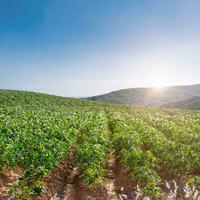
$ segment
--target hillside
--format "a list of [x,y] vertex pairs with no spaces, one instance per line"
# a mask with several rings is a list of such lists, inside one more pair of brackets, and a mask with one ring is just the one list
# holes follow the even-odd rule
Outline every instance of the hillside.
[[155,106],[160,106],[167,103],[176,101],[180,101],[186,99],[191,98],[195,96],[200,96],[200,85],[192,85],[188,86],[172,86],[161,89],[162,88],[138,88],[126,89],[115,91],[107,94],[91,97],[87,99],[94,101],[106,102],[124,104],[133,105],[137,105],[148,106],[146,105]]
[[125,106],[114,104],[106,104],[71,98],[66,98],[30,92],[0,90],[0,200],[14,199],[19,200],[43,200],[56,199],[61,200],[65,199],[82,200],[97,199],[111,200],[125,199],[129,200],[136,199],[140,194],[141,200],[145,196],[155,199],[170,199],[171,191],[169,187],[173,188],[177,183],[179,187],[177,195],[181,200],[186,195],[183,189],[189,181],[191,189],[195,188],[194,193],[200,191],[199,183],[200,177],[199,171],[200,167],[199,153],[200,149],[200,111],[195,111],[172,109]]
[[163,107],[170,108],[188,109],[189,109],[199,110],[200,108],[200,97],[192,97],[194,98],[190,98],[185,100],[173,102],[163,105]]
[[[22,91],[12,90],[1,90],[0,88],[0,105],[3,106],[3,105],[7,106],[11,106],[15,107],[19,106],[26,107],[31,107],[31,108],[40,106],[41,107],[50,109],[51,108],[55,107],[59,108],[66,107],[81,105],[88,105],[88,102],[89,101],[74,98],[70,98],[62,97],[51,95],[33,92]],[[92,105],[92,102],[89,103],[90,104]]]

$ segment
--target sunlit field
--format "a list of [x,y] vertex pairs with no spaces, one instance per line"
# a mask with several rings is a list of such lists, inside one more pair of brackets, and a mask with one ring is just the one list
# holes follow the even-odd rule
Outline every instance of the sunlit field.
[[0,91],[0,149],[1,153],[0,162],[1,175],[0,182],[1,186],[0,190],[1,198],[10,196],[14,196],[18,199],[41,199],[58,198],[62,199],[66,189],[70,194],[72,199],[107,199],[123,197],[139,199],[145,196],[156,199],[168,199],[177,197],[181,199],[194,198],[198,199],[200,179],[199,173],[200,165],[200,112],[184,110],[149,108],[142,108],[89,102],[85,100],[72,99],[26,92],[8,91]]
[[200,0],[58,0],[0,0],[0,200],[200,200]]

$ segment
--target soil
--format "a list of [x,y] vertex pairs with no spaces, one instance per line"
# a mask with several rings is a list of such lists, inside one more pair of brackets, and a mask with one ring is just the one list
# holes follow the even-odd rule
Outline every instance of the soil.
[[121,166],[114,154],[113,154],[107,163],[106,168],[106,176],[104,180],[96,187],[90,187],[84,184],[83,180],[81,179],[79,170],[71,160],[74,158],[64,160],[60,163],[58,168],[53,171],[45,181],[46,188],[46,193],[41,196],[33,199],[36,200],[118,200],[133,199],[135,194],[133,192],[136,184],[132,182],[129,178],[128,172]]
[[[75,165],[74,160],[74,153],[75,152],[71,151],[68,158],[61,160],[58,165],[44,180],[45,188],[46,188],[45,193],[37,197],[34,197],[33,200],[136,200],[137,183],[132,180],[130,175],[127,169],[123,167],[114,153],[112,153],[110,159],[108,159],[106,166],[106,173],[105,178],[97,187],[92,187],[85,185],[81,177],[79,168]],[[0,178],[0,200],[9,200],[9,197],[7,195],[9,188],[23,173],[19,168],[14,170],[4,170],[3,172],[4,176]],[[145,199],[142,195],[137,200],[141,200]],[[169,182],[172,187],[174,182]],[[164,189],[165,185],[160,187]]]
[[8,196],[7,196],[10,189],[10,186],[14,183],[15,183],[16,180],[22,176],[23,172],[20,168],[15,168],[17,169],[4,169],[1,175],[0,182],[0,200],[7,200],[8,198]]

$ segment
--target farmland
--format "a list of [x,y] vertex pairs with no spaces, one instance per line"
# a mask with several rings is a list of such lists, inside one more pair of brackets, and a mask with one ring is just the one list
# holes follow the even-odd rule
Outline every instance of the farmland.
[[24,200],[33,199],[37,200],[50,198],[65,199],[65,191],[69,191],[71,195],[78,199],[141,199],[145,196],[155,199],[161,199],[165,196],[172,198],[178,196],[179,199],[198,199],[200,183],[200,111],[194,111],[158,108],[125,106],[114,104],[107,104],[91,102],[86,100],[73,99],[28,92],[0,90],[0,199],[7,199],[11,197]]

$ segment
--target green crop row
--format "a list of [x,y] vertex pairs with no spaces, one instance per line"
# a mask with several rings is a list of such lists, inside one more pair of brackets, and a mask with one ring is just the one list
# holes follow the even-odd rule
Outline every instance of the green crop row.
[[141,185],[149,196],[157,197],[161,194],[160,183],[169,176],[175,178],[199,176],[200,162],[200,112],[196,111],[177,110],[173,109],[145,108],[134,107],[112,104],[107,104],[95,103],[84,100],[73,99],[32,93],[11,91],[0,91],[0,174],[2,175],[6,169],[13,169],[20,168],[22,175],[10,188],[10,195],[14,195],[18,199],[32,199],[33,196],[41,194],[44,190],[43,182],[44,178],[49,175],[52,170],[58,166],[60,161],[64,158],[68,158],[69,152],[74,150],[74,163],[80,170],[79,178],[86,184],[93,186],[104,180],[106,172],[106,164],[110,152],[114,150],[117,157],[123,166],[127,168],[133,181]]

